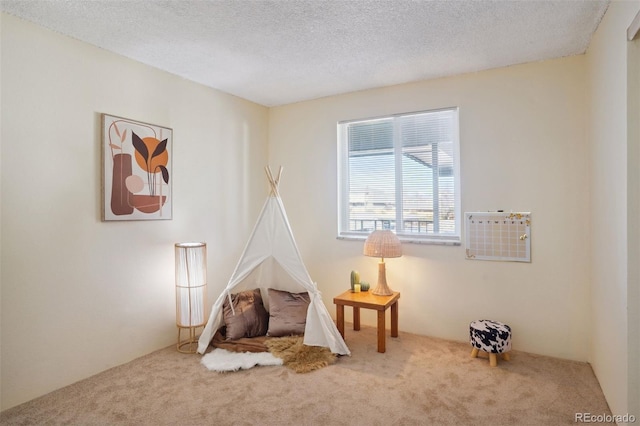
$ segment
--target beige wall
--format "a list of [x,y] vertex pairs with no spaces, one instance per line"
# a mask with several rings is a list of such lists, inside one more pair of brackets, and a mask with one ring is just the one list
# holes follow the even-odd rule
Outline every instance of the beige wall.
[[[261,171],[267,160],[267,108],[195,84],[3,14],[1,20],[2,145],[1,338],[2,410],[173,343],[175,339],[174,248],[175,242],[195,240],[208,242],[209,296],[210,301],[224,288],[266,195],[267,187]],[[107,113],[171,127],[174,131],[173,170],[174,211],[172,221],[124,222],[100,222],[100,113]]]
[[633,228],[627,228],[628,208],[634,205],[627,193],[637,193],[637,182],[628,182],[628,162],[627,105],[628,99],[627,66],[628,44],[625,31],[640,8],[638,2],[612,2],[593,38],[587,53],[588,89],[590,94],[589,133],[592,171],[590,175],[592,221],[590,226],[592,238],[591,250],[592,278],[590,323],[591,335],[590,361],[597,376],[613,413],[622,415],[629,412],[629,385],[637,381],[637,377],[629,380],[629,363],[639,363],[637,352],[630,352],[628,329],[629,321],[637,321],[638,305],[628,298],[628,289],[637,287],[638,282],[628,277],[628,265],[638,261],[628,257],[628,239]]
[[629,252],[628,271],[628,339],[629,393],[628,397],[629,405],[629,411],[633,413],[640,413],[640,223],[637,219],[640,215],[640,33],[635,40],[629,44],[628,86],[628,157],[627,161],[628,171],[628,191],[629,203],[627,220],[628,226],[628,248]]
[[627,218],[628,230],[628,276],[627,280],[628,284],[628,361],[629,393],[628,397],[629,405],[629,411],[633,413],[640,413],[640,223],[638,219],[640,215],[640,33],[637,37],[628,47],[628,149],[627,167],[628,171],[628,214]]
[[[532,263],[477,261],[465,260],[464,247],[404,244],[404,257],[387,260],[387,277],[391,288],[400,291],[400,330],[461,341],[468,340],[468,324],[472,319],[489,318],[504,321],[513,327],[515,349],[583,361],[588,359],[589,307],[589,279],[588,148],[586,137],[585,58],[578,56],[417,83],[347,94],[270,109],[269,142],[270,162],[286,167],[281,191],[298,244],[312,276],[318,283],[326,304],[332,307],[332,296],[347,289],[349,272],[353,269],[359,270],[364,280],[376,281],[377,259],[362,257],[362,242],[337,240],[336,198],[336,125],[337,121],[451,106],[460,106],[461,171],[462,211],[510,210],[532,212]],[[373,325],[376,321],[371,312],[363,312],[363,322]]]

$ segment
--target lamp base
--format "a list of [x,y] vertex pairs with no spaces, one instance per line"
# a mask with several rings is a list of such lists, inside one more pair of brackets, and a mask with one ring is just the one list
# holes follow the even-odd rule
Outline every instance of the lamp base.
[[382,286],[378,285],[372,292],[372,294],[376,295],[385,296],[389,296],[393,294],[393,291],[387,286]]
[[372,290],[372,294],[382,296],[388,296],[393,294],[393,292],[388,286],[386,280],[386,267],[383,259],[378,265],[378,279],[377,286]]
[[[178,341],[176,347],[178,352],[183,353],[192,354],[196,353],[199,341],[198,337],[196,335],[196,329],[204,326],[182,326],[178,325]],[[188,330],[188,338],[182,338],[182,330]]]

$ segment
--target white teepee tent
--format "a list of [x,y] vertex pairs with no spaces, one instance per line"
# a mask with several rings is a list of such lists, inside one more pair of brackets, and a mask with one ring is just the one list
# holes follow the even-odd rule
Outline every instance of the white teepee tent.
[[223,325],[222,309],[225,298],[239,291],[257,288],[263,289],[263,299],[268,310],[268,298],[264,297],[268,288],[293,292],[307,291],[310,297],[310,303],[307,313],[304,340],[305,345],[328,347],[333,353],[350,356],[350,352],[326,308],[316,285],[311,279],[303,262],[293,236],[282,201],[277,190],[282,171],[281,167],[276,179],[268,166],[265,169],[271,185],[271,191],[242,255],[225,289],[214,303],[208,322],[199,339],[198,353],[204,354],[215,333]]

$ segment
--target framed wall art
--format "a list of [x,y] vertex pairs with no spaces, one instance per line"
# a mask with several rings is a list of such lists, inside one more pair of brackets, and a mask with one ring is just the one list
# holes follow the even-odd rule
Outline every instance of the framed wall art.
[[172,220],[172,129],[102,113],[102,149],[103,157],[102,166],[103,170],[102,177],[103,202],[102,217],[104,221],[141,220]]

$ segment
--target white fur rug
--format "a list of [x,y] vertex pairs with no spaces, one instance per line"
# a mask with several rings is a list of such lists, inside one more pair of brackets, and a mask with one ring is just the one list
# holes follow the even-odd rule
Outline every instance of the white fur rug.
[[258,365],[283,365],[283,360],[274,356],[269,352],[252,353],[250,352],[232,352],[224,349],[217,348],[201,358],[201,363],[210,370],[220,372],[236,371],[242,369],[248,369]]

